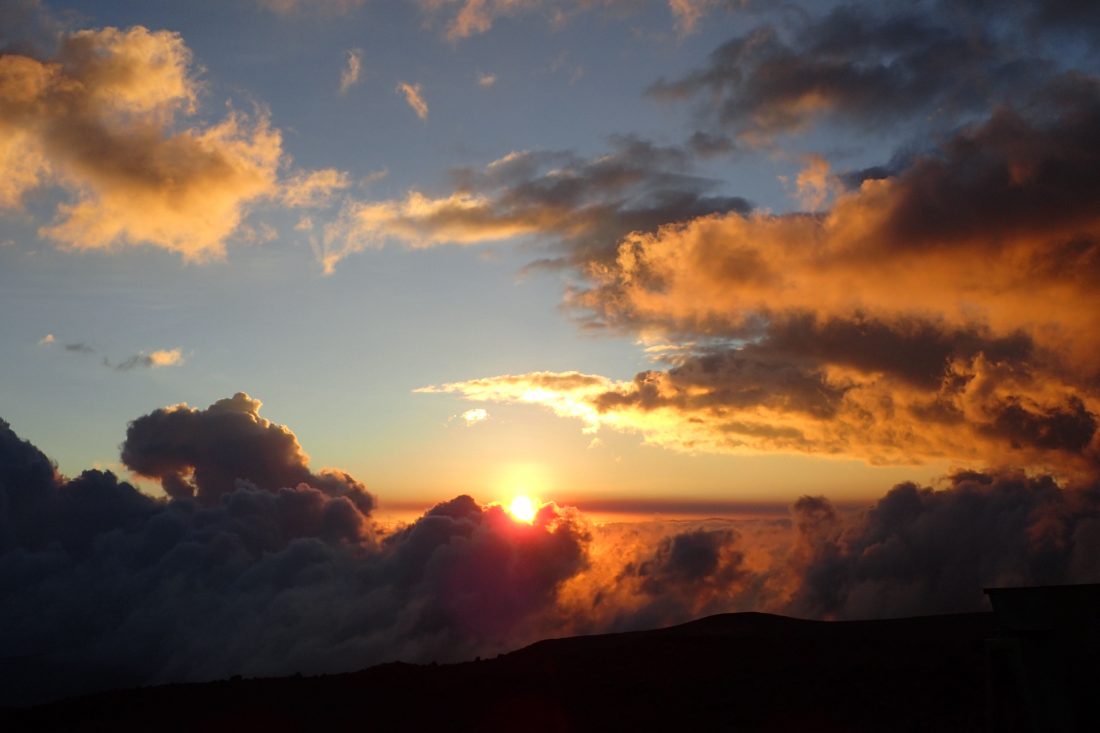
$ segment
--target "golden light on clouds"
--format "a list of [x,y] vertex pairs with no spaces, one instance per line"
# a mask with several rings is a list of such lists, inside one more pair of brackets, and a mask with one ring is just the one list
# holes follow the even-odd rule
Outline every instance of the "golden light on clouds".
[[158,350],[151,352],[148,356],[148,363],[151,368],[160,368],[164,367],[177,366],[183,363],[183,357],[181,348],[176,348],[165,350]]
[[191,73],[191,52],[177,33],[135,27],[124,30],[113,28],[79,31],[63,38],[57,57],[46,61],[12,53],[0,58],[0,207],[20,208],[25,193],[51,184],[71,196],[57,206],[55,220],[39,230],[40,235],[75,249],[105,249],[121,245],[149,244],[176,252],[193,261],[222,257],[226,240],[239,228],[249,204],[274,192],[282,148],[281,134],[270,126],[266,112],[258,110],[251,115],[232,110],[219,124],[179,128],[194,111],[200,86]]
[[483,408],[472,408],[465,411],[460,415],[467,427],[472,427],[488,419],[489,415],[488,411]]
[[382,246],[387,240],[401,241],[413,248],[425,248],[446,244],[469,245],[501,240],[537,233],[555,226],[564,213],[548,211],[498,212],[490,199],[476,194],[456,192],[444,197],[431,197],[417,191],[411,191],[405,198],[379,201],[351,202],[345,206],[339,218],[325,227],[320,259],[325,272],[330,274],[341,260],[353,253]]

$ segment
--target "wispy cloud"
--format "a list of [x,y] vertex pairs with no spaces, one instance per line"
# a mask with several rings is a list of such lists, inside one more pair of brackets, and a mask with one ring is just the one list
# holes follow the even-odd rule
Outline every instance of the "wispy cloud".
[[[527,14],[540,14],[550,25],[559,26],[565,23],[573,16],[601,8],[620,14],[632,8],[631,3],[614,0],[480,0],[420,0],[420,4],[432,15],[442,15],[445,19],[443,25],[446,38],[455,41],[487,33],[499,19]],[[735,8],[747,4],[747,0],[665,0],[674,24],[681,35],[692,33],[706,14],[718,7]],[[295,0],[269,0],[273,2],[290,3]]]
[[345,66],[342,72],[340,80],[339,89],[340,94],[346,94],[348,90],[359,82],[362,69],[362,51],[359,49],[351,49],[346,52],[345,57]]
[[426,120],[429,112],[428,106],[422,95],[420,83],[412,84],[401,82],[396,87],[396,92],[402,95],[409,106],[421,120]]
[[[172,349],[158,349],[147,353],[143,351],[125,358],[119,361],[115,361],[105,355],[100,362],[103,366],[115,371],[124,372],[136,369],[156,369],[181,366],[185,360],[181,347]],[[64,343],[63,350],[69,353],[83,355],[89,355],[97,353],[97,349],[85,342]],[[53,334],[49,334],[38,342],[42,345],[49,345],[55,343],[56,339]]]
[[260,6],[274,13],[286,16],[307,12],[334,15],[344,15],[363,5],[367,0],[256,0]]
[[298,208],[318,208],[330,205],[336,192],[348,188],[351,184],[351,176],[347,172],[330,168],[296,173],[288,178],[280,187],[280,199],[288,206]]
[[683,147],[657,145],[637,137],[616,137],[609,152],[588,159],[566,151],[516,151],[479,168],[453,169],[454,191],[435,197],[414,190],[402,199],[348,202],[338,219],[326,228],[321,259],[327,272],[348,254],[395,240],[420,248],[448,244],[474,244],[538,235],[569,241],[577,252],[599,251],[612,258],[619,238],[632,231],[652,231],[662,225],[712,213],[750,210],[750,204],[742,198],[711,195],[718,182],[692,174],[693,152]]
[[477,78],[477,82],[479,86],[486,88],[494,86],[498,79],[497,75],[492,73],[480,73]]
[[157,350],[147,354],[142,353],[131,356],[118,363],[112,363],[104,358],[104,365],[118,371],[129,371],[136,368],[155,369],[178,366],[185,362],[180,348],[165,350]]

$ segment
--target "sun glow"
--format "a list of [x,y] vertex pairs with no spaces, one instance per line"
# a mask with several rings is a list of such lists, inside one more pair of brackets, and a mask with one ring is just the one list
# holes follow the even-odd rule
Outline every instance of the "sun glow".
[[531,497],[524,495],[519,495],[512,500],[508,507],[508,511],[516,520],[528,523],[532,523],[536,516],[538,509],[536,503]]

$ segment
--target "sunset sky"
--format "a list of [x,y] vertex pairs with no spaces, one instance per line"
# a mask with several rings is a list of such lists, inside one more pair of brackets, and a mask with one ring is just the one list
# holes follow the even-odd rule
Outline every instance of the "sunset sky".
[[[209,509],[244,491],[308,488],[365,516],[413,521],[425,508],[467,493],[481,506],[445,510],[497,527],[486,505],[524,495],[606,517],[783,517],[783,528],[809,538],[836,507],[879,506],[843,544],[852,559],[899,505],[880,498],[901,482],[948,514],[968,490],[1012,508],[1041,504],[1020,529],[1033,543],[1058,515],[1074,542],[1100,542],[1094,495],[1058,493],[1095,485],[1100,449],[1100,5],[1086,1],[767,3],[745,0],[250,0],[47,2],[4,0],[0,19],[0,418],[57,465],[58,475],[34,479],[63,494],[87,468],[105,469],[158,501],[127,499],[138,517],[192,498]],[[690,534],[716,555],[686,611],[599,616],[568,630],[620,628],[753,603],[728,601],[722,582],[751,585],[722,562],[765,566],[772,529],[764,524]],[[652,527],[587,545],[551,584],[556,612],[587,595],[611,548],[656,546],[674,561],[679,539]],[[998,579],[1080,579],[1100,569],[1065,542],[1062,571],[1041,574],[1030,560],[999,569]],[[0,522],[0,550],[31,545],[15,513]],[[772,609],[809,609],[797,583],[783,581]],[[867,595],[813,614],[859,614]],[[519,638],[564,627],[544,615]],[[938,525],[932,521],[905,534],[908,548]],[[802,568],[820,555],[794,543]],[[548,512],[533,526],[564,532]]]
[[[386,502],[439,500],[462,490],[490,500],[521,482],[546,496],[787,501],[810,490],[848,498],[873,496],[895,480],[942,475],[957,455],[888,456],[874,469],[858,447],[781,449],[738,437],[680,445],[650,430],[672,416],[636,414],[598,428],[512,399],[466,402],[461,389],[431,396],[415,389],[488,377],[575,371],[623,383],[739,333],[681,333],[646,317],[591,327],[594,314],[564,296],[591,286],[587,265],[613,256],[620,238],[634,228],[689,221],[701,213],[777,214],[826,209],[834,184],[799,189],[799,176],[831,164],[837,174],[881,164],[928,127],[948,128],[959,120],[889,119],[851,131],[809,108],[805,119],[773,132],[748,119],[725,125],[703,106],[709,96],[654,91],[706,69],[716,46],[770,23],[798,20],[710,3],[462,3],[242,2],[53,4],[27,25],[4,23],[10,48],[42,46],[41,63],[70,54],[64,74],[83,79],[96,58],[115,57],[117,79],[95,77],[104,90],[79,101],[85,120],[59,109],[3,124],[40,146],[32,152],[12,138],[4,169],[34,171],[9,178],[3,201],[0,296],[3,300],[4,417],[72,473],[92,464],[114,466],[125,423],[152,408],[182,402],[201,407],[242,390],[265,402],[264,416],[293,428],[315,462],[351,470]],[[115,147],[73,150],[76,140],[45,140],[46,135],[80,135],[79,125],[95,125]],[[110,156],[141,156],[140,144],[160,155],[157,172],[118,168]],[[179,350],[177,359],[155,368],[111,369],[132,356]],[[180,156],[230,155],[237,171],[207,169]],[[203,149],[168,151],[187,132],[216,136]],[[48,45],[51,33],[80,30],[80,52]],[[419,88],[423,117],[408,103],[398,84]],[[488,418],[468,428],[461,414],[479,406]],[[159,183],[141,199],[131,192],[148,174]],[[155,125],[139,143],[128,125]],[[780,103],[813,107],[809,98]]]

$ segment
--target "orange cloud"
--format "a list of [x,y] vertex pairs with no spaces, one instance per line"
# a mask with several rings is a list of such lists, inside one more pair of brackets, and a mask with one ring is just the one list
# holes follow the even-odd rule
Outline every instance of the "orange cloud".
[[313,171],[298,172],[286,180],[282,186],[280,197],[285,205],[296,208],[318,208],[331,205],[335,192],[347,188],[352,184],[348,172],[332,169],[321,169]]
[[514,151],[479,169],[462,168],[451,171],[457,185],[450,194],[435,197],[413,190],[405,198],[372,202],[348,202],[339,218],[327,227],[318,255],[327,273],[349,254],[395,239],[417,248],[449,244],[474,244],[530,235],[545,235],[572,242],[579,249],[590,246],[605,249],[625,232],[655,229],[659,223],[684,219],[702,212],[749,209],[743,198],[707,196],[715,182],[688,174],[691,160],[683,148],[658,146],[636,137],[615,138],[613,152],[587,159],[559,151]]
[[47,184],[59,186],[73,197],[58,206],[56,219],[39,233],[74,249],[105,249],[120,245],[148,244],[177,252],[192,261],[222,257],[225,242],[239,226],[250,203],[274,193],[277,167],[282,155],[281,138],[262,111],[250,117],[234,110],[216,126],[180,128],[177,123],[195,112],[199,85],[190,73],[191,53],[178,34],[135,27],[77,31],[63,38],[56,58],[46,61],[9,53],[0,59],[0,206],[18,208],[26,192]]
[[422,95],[420,84],[411,84],[404,82],[400,82],[396,88],[397,93],[402,94],[409,106],[421,120],[426,120],[429,112],[428,106]]
[[491,200],[475,194],[457,193],[438,198],[432,198],[413,190],[404,199],[378,202],[353,202],[346,206],[340,217],[326,228],[321,259],[325,272],[331,273],[338,262],[353,252],[382,245],[387,239],[401,240],[415,248],[424,248],[446,243],[457,244],[475,244],[535,233],[553,227],[554,213],[539,211],[505,212],[497,210]]
[[[569,302],[604,327],[641,334],[667,369],[642,372],[626,383],[591,375],[530,374],[472,380],[433,387],[481,401],[537,404],[582,422],[587,433],[606,428],[640,434],[649,443],[687,451],[787,451],[860,458],[877,464],[949,459],[1017,464],[1067,475],[1095,474],[1100,468],[1100,296],[1095,277],[1100,259],[1100,189],[1092,172],[1100,162],[1094,131],[1100,123],[1100,88],[1095,80],[1069,76],[1051,91],[1042,115],[1034,117],[1003,109],[892,176],[865,180],[820,214],[725,213],[707,215],[624,236],[613,255],[569,241],[591,287],[568,293]],[[803,178],[806,189],[837,185],[820,163]]]

